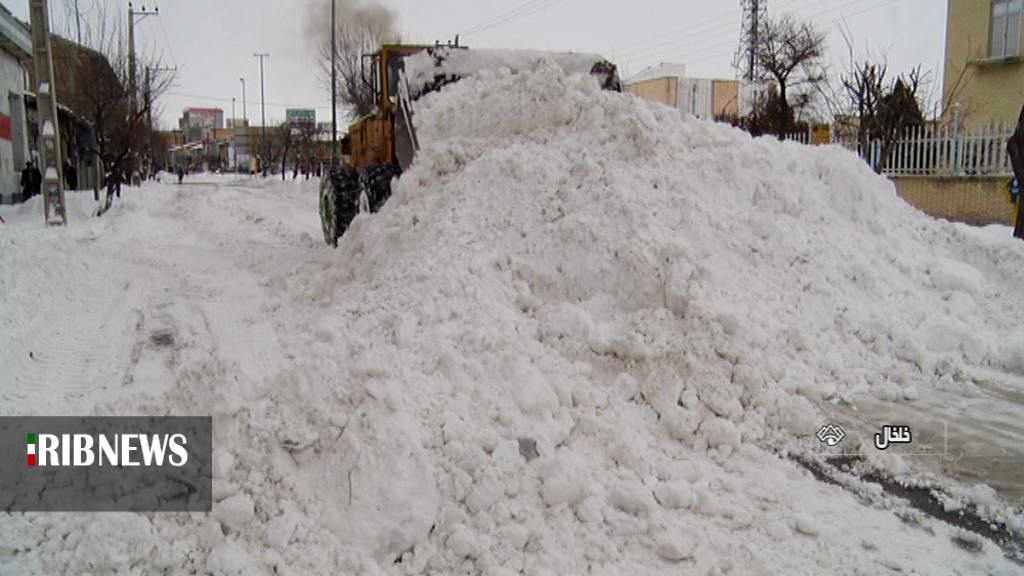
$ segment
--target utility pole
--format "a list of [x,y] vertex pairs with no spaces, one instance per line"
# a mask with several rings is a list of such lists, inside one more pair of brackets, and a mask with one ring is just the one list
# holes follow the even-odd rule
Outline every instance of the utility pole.
[[147,129],[146,140],[147,148],[146,153],[148,164],[146,168],[147,175],[152,167],[153,156],[152,149],[153,132],[152,111],[153,98],[151,92],[151,73],[157,73],[165,71],[176,71],[177,69],[173,67],[154,67],[146,66],[145,71],[143,93],[143,102],[146,108],[146,123]]
[[[271,55],[268,53],[255,53],[254,56],[259,58],[260,62],[260,77],[261,99],[261,145],[263,156],[267,151],[266,127],[265,106],[264,77],[264,59]],[[264,176],[266,176],[266,169],[265,164],[266,158],[261,158],[261,170]]]
[[74,4],[75,6],[76,19],[77,37],[77,41],[80,47],[82,45],[81,30],[81,22],[80,13],[78,7],[78,0],[75,0]]
[[54,78],[50,38],[48,6],[46,0],[30,0],[30,14],[36,86],[37,108],[37,121],[40,128],[39,166],[42,176],[42,186],[45,220],[48,225],[67,225],[67,219],[60,158],[61,150],[57,106],[53,82]]
[[137,110],[136,57],[134,28],[137,16],[140,22],[146,17],[152,15],[159,15],[159,9],[156,8],[152,11],[147,11],[144,5],[141,10],[134,10],[132,3],[129,1],[128,8],[129,57],[129,84],[131,108],[131,112],[134,116]]
[[231,101],[231,147],[234,151],[234,156],[231,168],[232,171],[237,171],[237,152],[238,148],[237,146],[238,142],[237,135],[238,128],[237,123],[237,119],[235,115],[235,104],[236,98],[232,96]]
[[337,167],[338,163],[337,119],[336,85],[337,81],[336,56],[336,1],[332,0],[331,7],[331,94],[332,116],[332,153],[331,164],[332,168]]
[[244,139],[246,155],[249,160],[251,170],[252,146],[250,141],[251,133],[247,119],[247,114],[246,110],[247,108],[245,86],[246,86],[244,77],[239,79],[242,85],[242,105],[243,115]]

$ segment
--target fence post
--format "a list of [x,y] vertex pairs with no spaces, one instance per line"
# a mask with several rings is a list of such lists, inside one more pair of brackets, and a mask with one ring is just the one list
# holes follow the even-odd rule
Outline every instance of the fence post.
[[960,125],[961,103],[956,101],[955,105],[954,128],[954,133],[952,143],[953,150],[951,172],[953,176],[959,175],[960,161]]

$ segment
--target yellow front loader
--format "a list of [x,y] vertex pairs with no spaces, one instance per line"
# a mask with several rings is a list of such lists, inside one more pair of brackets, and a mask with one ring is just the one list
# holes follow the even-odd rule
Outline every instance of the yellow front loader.
[[[596,76],[604,89],[621,90],[616,67],[602,58],[590,55],[513,51],[470,51],[456,41],[455,45],[385,45],[365,58],[367,63],[364,81],[372,88],[376,110],[352,123],[341,146],[348,159],[340,166],[331,168],[321,179],[319,199],[320,215],[325,241],[333,247],[359,212],[377,212],[390,196],[392,180],[409,167],[419,146],[413,120],[412,102],[420,96],[486,67],[508,67],[513,70],[524,62],[545,57],[560,59],[571,65],[569,69],[583,69]],[[423,52],[427,53],[429,60],[420,59],[420,73],[411,79],[406,72],[406,59]],[[422,62],[430,63],[425,73]]]

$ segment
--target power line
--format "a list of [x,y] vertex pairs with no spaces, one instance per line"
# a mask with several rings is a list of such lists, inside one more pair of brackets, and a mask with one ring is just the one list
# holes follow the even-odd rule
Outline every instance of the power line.
[[[702,28],[698,33],[688,35],[684,38],[670,40],[636,50],[626,52],[621,57],[626,59],[635,58],[654,57],[663,54],[680,52],[684,47],[703,44],[727,37],[732,41],[735,22],[731,21],[708,27],[711,22],[727,17],[734,18],[736,14],[727,14],[690,25],[661,36],[666,37],[677,36],[685,31],[697,28]],[[797,3],[802,0],[790,0],[779,5],[780,9]],[[645,41],[637,44],[651,43],[649,41]],[[716,34],[715,31],[728,31]]]
[[172,62],[176,68],[178,63],[175,55],[173,49],[173,45],[170,41],[167,33],[163,23],[163,19],[158,19],[167,47],[171,54]]
[[[843,20],[843,18],[852,18],[894,4],[898,0],[884,0],[882,3],[851,14],[839,17],[824,23],[826,25],[837,23]],[[728,55],[728,53],[718,53],[703,58],[692,60],[688,60],[686,64],[694,64],[704,62],[716,58]],[[840,9],[869,0],[856,0],[841,7],[818,14],[817,16]]]
[[530,0],[498,16],[493,17],[469,28],[460,33],[464,36],[471,34],[483,29],[483,28],[501,20],[501,19],[520,12],[527,9],[532,5],[545,2],[549,0]]
[[526,17],[548,9],[562,2],[562,0],[531,0],[515,9],[462,32],[462,36],[468,36],[472,34],[500,26]]
[[[617,53],[624,50],[626,55],[632,55],[646,51],[648,49],[630,50],[629,49],[656,42],[679,35],[694,29],[702,29],[696,36],[703,35],[711,31],[733,26],[734,24],[732,20],[736,17],[736,12],[732,12],[699,21],[641,41],[615,48],[613,52]],[[790,0],[779,5],[780,9],[800,2],[802,0]],[[709,24],[729,18],[729,22],[708,28]],[[671,41],[658,43],[658,46],[674,45],[677,42]],[[681,41],[685,43],[696,35],[689,35]]]
[[[710,56],[697,59],[690,59],[689,56],[703,54],[713,49],[731,45],[733,41],[728,41],[696,50],[679,50],[687,43],[680,44],[674,43],[672,48],[660,50],[652,53],[648,50],[638,52],[638,54],[647,54],[645,58],[653,60],[662,55],[669,54],[676,55],[687,64],[694,64],[703,62],[725,55],[721,53],[717,53]],[[812,21],[825,15],[837,12],[869,0],[853,0],[853,1],[821,11],[811,16],[800,16]],[[860,15],[894,3],[897,0],[885,0],[884,3],[844,16],[848,18]],[[822,24],[826,25],[841,21],[843,16]],[[791,6],[797,2],[792,0],[778,7]],[[705,43],[711,39],[706,39],[695,44],[699,45]],[[720,29],[721,25],[713,28]]]
[[[183,98],[188,98],[200,100],[223,102],[231,103],[231,97],[223,97],[204,95],[191,94],[176,92],[169,92],[164,92],[165,95]],[[330,110],[331,106],[327,104],[320,106],[311,106],[307,104],[281,103],[268,102],[265,105],[280,108],[313,108],[317,110]]]
[[702,28],[711,23],[726,18],[734,18],[734,12],[717,16],[710,19],[691,24],[659,35],[654,37],[636,42],[613,49],[614,52],[624,51],[678,35],[686,31],[692,30],[696,28]]
[[677,52],[681,49],[688,46],[699,45],[706,42],[718,40],[727,34],[713,34],[718,30],[729,29],[728,36],[732,37],[733,22],[726,22],[726,23],[708,28],[696,34],[684,39],[673,40],[661,43],[637,50],[625,52],[622,57],[629,58],[634,58],[643,57],[643,55],[656,55],[671,52]]

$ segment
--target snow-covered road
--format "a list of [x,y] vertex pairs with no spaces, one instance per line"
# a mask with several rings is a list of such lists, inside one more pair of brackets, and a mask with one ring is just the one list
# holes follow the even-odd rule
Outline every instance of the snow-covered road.
[[[14,341],[3,348],[3,365],[18,367],[21,386],[0,388],[0,393],[15,401],[2,404],[6,413],[59,415],[91,412],[98,398],[110,403],[141,389],[157,396],[199,363],[214,362],[216,371],[255,384],[271,376],[285,352],[278,341],[274,310],[266,308],[272,288],[270,280],[288,272],[274,272],[302,257],[309,258],[311,240],[274,223],[278,216],[258,214],[261,207],[277,215],[287,206],[280,194],[291,193],[295,204],[308,202],[308,190],[276,190],[246,189],[228,181],[224,183],[176,187],[155,186],[142,193],[150,195],[151,209],[113,224],[118,233],[114,238],[103,221],[65,233],[55,230],[11,240],[14,247],[30,242],[55,243],[73,241],[78,255],[62,248],[46,254],[44,263],[34,260],[33,251],[9,251],[11,269],[23,270],[12,281],[8,322],[22,328],[8,333]],[[12,228],[29,219],[16,214],[10,217]],[[201,357],[182,358],[182,349],[196,350]],[[273,201],[272,207],[258,202],[261,195]],[[132,210],[133,199],[126,202],[125,210]]]

